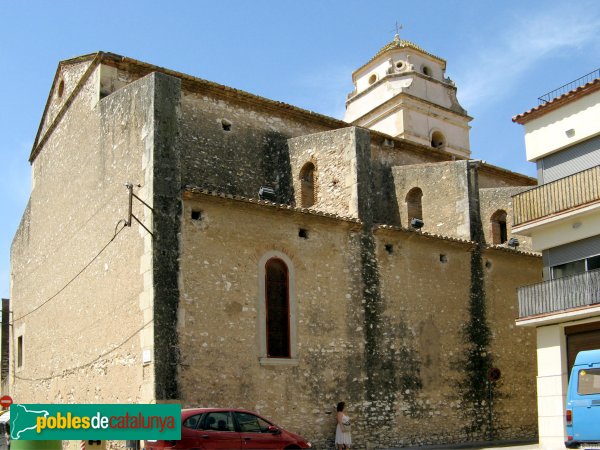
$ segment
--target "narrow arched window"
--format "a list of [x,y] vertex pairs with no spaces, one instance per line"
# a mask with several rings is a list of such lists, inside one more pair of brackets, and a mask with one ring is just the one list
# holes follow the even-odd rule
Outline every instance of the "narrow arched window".
[[507,242],[508,238],[506,217],[507,217],[506,211],[502,210],[497,210],[491,217],[492,240],[493,244],[502,244]]
[[289,290],[289,278],[288,269],[285,263],[279,258],[271,258],[266,262],[265,269],[266,338],[266,344],[267,356],[273,358],[290,358],[290,313]]
[[414,218],[416,219],[423,220],[422,207],[422,198],[423,194],[421,188],[415,187],[410,190],[406,196],[407,218],[408,226],[410,227],[411,220]]
[[313,163],[309,162],[305,164],[300,172],[301,192],[301,207],[309,207],[315,205],[315,167]]

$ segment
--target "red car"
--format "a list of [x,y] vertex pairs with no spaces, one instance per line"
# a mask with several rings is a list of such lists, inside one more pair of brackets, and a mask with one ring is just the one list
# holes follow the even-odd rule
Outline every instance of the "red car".
[[182,449],[196,449],[201,450],[223,449],[234,450],[257,449],[307,449],[311,447],[311,443],[300,436],[285,430],[253,412],[239,409],[206,408],[182,409],[181,430],[181,440],[177,441],[162,440],[156,441],[145,441],[145,450]]

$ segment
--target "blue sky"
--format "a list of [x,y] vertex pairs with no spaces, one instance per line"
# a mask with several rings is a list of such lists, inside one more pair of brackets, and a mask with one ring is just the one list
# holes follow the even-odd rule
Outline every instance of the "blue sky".
[[600,3],[595,0],[503,0],[434,0],[430,1],[380,0],[309,0],[149,1],[18,1],[0,0],[0,171],[0,297],[9,298],[10,246],[28,198],[30,187],[29,155],[58,61],[103,49],[339,118],[343,117],[345,96],[352,90],[351,74],[393,38],[396,20],[404,26],[400,36],[447,60],[447,73],[458,85],[458,99],[472,117],[471,150],[474,158],[533,176],[535,167],[525,161],[522,126],[511,123],[511,117],[537,105],[537,97],[600,67]]

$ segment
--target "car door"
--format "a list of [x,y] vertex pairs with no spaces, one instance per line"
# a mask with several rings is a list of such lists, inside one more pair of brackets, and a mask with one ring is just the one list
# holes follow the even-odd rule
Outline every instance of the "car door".
[[202,417],[202,413],[198,413],[188,417],[182,422],[181,431],[181,438],[180,443],[177,445],[182,448],[193,448],[196,446],[197,434],[197,429],[201,421]]
[[239,427],[242,445],[242,449],[278,449],[282,448],[283,441],[280,433],[275,434],[269,431],[269,427],[272,427],[272,424],[256,415],[244,412],[234,412],[235,417]]
[[239,450],[242,448],[240,433],[236,431],[232,415],[230,411],[214,411],[206,413],[203,419],[194,432],[194,444],[192,448],[196,448],[206,450],[218,449]]
[[600,442],[600,432],[597,425],[600,424],[600,363],[591,365],[592,367],[580,369],[577,374],[577,392],[578,396],[576,400],[572,401],[572,407],[573,415],[572,420],[575,439],[581,441],[585,441]]

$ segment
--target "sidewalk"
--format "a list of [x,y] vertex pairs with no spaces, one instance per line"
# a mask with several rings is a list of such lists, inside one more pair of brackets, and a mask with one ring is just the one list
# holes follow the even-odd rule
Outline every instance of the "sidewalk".
[[480,442],[457,444],[425,446],[421,447],[415,447],[391,448],[385,450],[464,450],[536,450],[540,447],[537,442],[529,441],[495,441],[493,442]]

